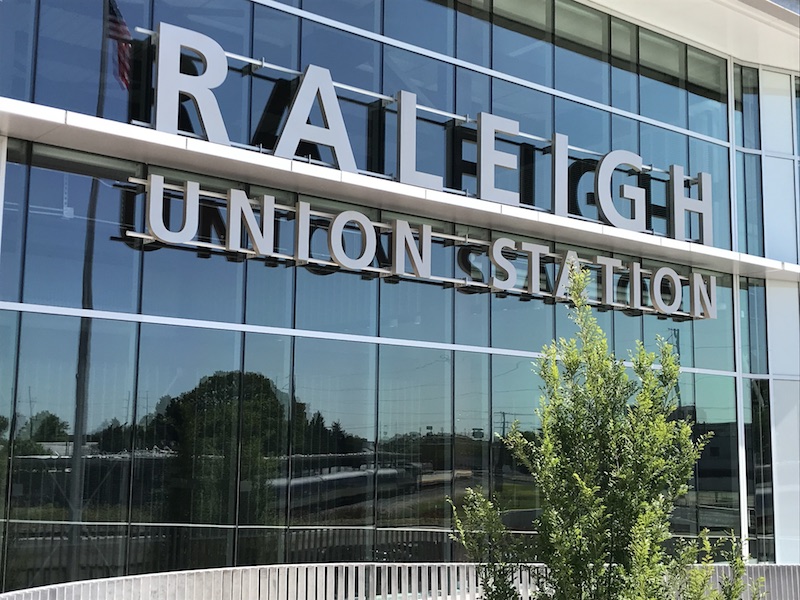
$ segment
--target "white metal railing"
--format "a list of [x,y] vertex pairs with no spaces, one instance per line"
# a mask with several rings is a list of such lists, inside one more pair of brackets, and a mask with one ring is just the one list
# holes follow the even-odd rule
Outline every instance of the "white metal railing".
[[[433,600],[483,600],[476,564],[464,563],[327,563],[241,567],[162,573],[67,583],[0,594],[0,600]],[[747,565],[747,576],[752,580],[764,576],[770,600],[797,600],[800,596],[800,565]],[[532,600],[536,591],[535,572],[542,565],[520,565],[515,574],[515,582],[520,600]],[[713,581],[715,585],[727,566],[714,567]]]
[[[162,573],[67,583],[0,594],[0,600],[61,600],[68,599],[115,600],[391,600],[431,599],[454,600],[481,600],[482,594],[475,564],[463,563],[440,563],[420,564],[398,563],[352,563],[337,564],[276,565]],[[530,600],[532,591],[527,567],[520,566],[516,578],[521,600]]]

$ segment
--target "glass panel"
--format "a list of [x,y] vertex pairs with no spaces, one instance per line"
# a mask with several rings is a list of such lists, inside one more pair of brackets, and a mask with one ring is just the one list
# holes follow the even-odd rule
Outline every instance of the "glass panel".
[[206,527],[184,527],[173,525],[153,526],[141,524],[135,524],[130,527],[131,540],[128,561],[128,574],[133,575],[160,572],[233,566],[232,551],[234,536],[234,528]]
[[377,357],[376,346],[369,344],[298,338],[295,342],[294,395],[292,422],[292,467],[290,487],[290,525],[370,525],[374,523],[375,472],[376,377]]
[[[454,542],[450,539],[450,534],[442,531],[384,530],[378,529],[375,536],[375,560],[381,562],[446,562],[451,560]],[[429,577],[428,581],[433,582],[438,575],[436,568],[432,566],[428,573]]]
[[793,83],[790,75],[763,70],[761,74],[762,132],[762,144],[764,150],[787,153],[791,154],[793,150],[792,119]]
[[238,521],[239,525],[284,525],[287,521],[287,494],[289,426],[289,414],[291,387],[291,337],[247,333],[245,337],[245,355],[241,405],[242,418]]
[[772,473],[772,446],[770,420],[769,382],[765,380],[744,380],[743,394],[745,426],[745,452],[747,459],[748,521],[749,537],[758,539],[756,559],[762,562],[774,562],[774,515],[772,499],[773,494]]
[[739,251],[764,257],[764,240],[763,203],[761,181],[761,156],[737,152],[737,197],[739,240]]
[[485,0],[457,0],[456,41],[456,57],[462,60],[482,66],[489,67],[491,62],[491,35],[490,14],[488,10],[489,2]]
[[489,408],[490,388],[490,356],[484,354],[457,352],[455,356],[454,377],[455,415],[454,428],[454,478],[453,501],[459,507],[467,487],[482,487],[488,494],[490,483],[490,447],[494,437],[491,427]]
[[[6,510],[9,457],[10,430],[14,408],[16,362],[17,346],[17,328],[18,314],[13,312],[0,311],[0,539],[4,539],[6,524]],[[0,562],[5,565],[4,550],[0,548]]]
[[[106,158],[107,166],[90,166],[92,157],[35,145],[32,164],[49,168],[31,168],[26,242],[23,301],[34,303],[111,310],[133,311],[137,307],[139,254],[130,250],[121,234],[130,223],[120,223],[121,205],[131,201],[132,190],[126,184],[127,177],[136,174],[136,165]],[[89,171],[96,177],[78,173]],[[123,219],[136,219],[124,215]]]
[[443,54],[452,56],[454,52],[455,32],[455,15],[453,0],[384,0],[384,35]]
[[[128,49],[130,58],[125,59],[126,49],[113,39],[103,23],[104,8],[101,2],[64,3],[60,0],[41,0],[36,55],[35,102],[86,114],[95,115],[127,122],[145,87],[144,82],[149,81],[150,73],[143,73],[139,56],[148,50],[149,43],[144,35],[135,32],[135,27],[149,27],[149,3],[142,0],[118,0],[117,5],[130,36],[134,38],[133,47]],[[126,85],[123,73],[126,66],[131,72],[131,83]],[[171,24],[177,22],[170,19],[163,19]]]
[[[260,325],[287,327],[293,327],[295,275],[297,271],[293,261],[287,261],[265,258],[251,258],[246,263],[246,277],[245,322]],[[275,221],[275,248],[278,253],[285,255],[292,255],[294,251],[294,220],[290,218],[293,213],[277,214]],[[250,197],[258,197],[264,194],[273,195],[277,203],[285,205],[294,205],[297,197],[293,194],[253,186],[250,191]]]
[[289,528],[286,533],[286,562],[290,564],[303,564],[327,562],[336,562],[343,563],[372,561],[374,556],[375,532],[373,528],[338,528],[332,529],[310,528]]
[[717,308],[718,314],[716,319],[693,320],[694,337],[695,365],[698,368],[734,371],[734,350],[733,327],[734,312],[733,307],[732,276],[716,274],[717,280]]
[[497,79],[492,80],[492,114],[516,120],[520,123],[520,132],[547,138],[551,138],[553,129],[552,120],[552,97],[541,92],[512,83]]
[[[301,69],[303,70],[309,65],[316,65],[330,70],[333,81],[377,92],[380,88],[380,45],[374,41],[329,27],[305,20],[302,26]],[[336,52],[330,52],[333,47]]]
[[689,46],[687,52],[687,75],[689,128],[694,131],[725,140],[728,138],[727,103],[727,60]]
[[[689,167],[685,175],[695,177],[699,171],[710,174],[712,182],[713,234],[713,246],[718,248],[731,249],[729,164],[728,149],[722,146],[690,137],[689,144]],[[689,239],[700,239],[700,226],[698,216],[689,214]],[[695,185],[690,187],[692,197],[697,198],[699,186]]]
[[567,0],[555,0],[555,24],[556,38],[555,55],[555,87],[562,91],[605,104],[609,103],[609,19],[607,15]]
[[[489,345],[490,317],[490,296],[488,288],[479,288],[465,286],[455,288],[455,343],[485,347]],[[465,244],[456,246],[456,278],[465,278],[471,281],[486,283],[489,281],[490,265],[486,246]],[[489,238],[489,230],[457,226],[456,234],[484,240]]]
[[[233,524],[236,493],[237,431],[240,420],[241,352],[241,335],[237,332],[196,329],[171,326],[141,325],[137,398],[137,425],[134,462],[133,521],[143,523]],[[228,531],[214,530],[214,535],[227,539]],[[190,538],[185,553],[192,552],[191,543],[200,539]],[[178,528],[164,535],[183,535]],[[175,557],[175,568],[182,563]]]
[[734,378],[699,374],[695,374],[696,388],[696,424],[694,430],[697,435],[713,432],[713,437],[705,449],[697,465],[697,480],[696,487],[698,528],[708,528],[711,533],[727,534],[732,530],[738,535],[740,531],[738,473],[738,442]]
[[[237,549],[236,566],[248,566],[265,565],[285,562],[284,555],[286,548],[286,530],[282,528],[253,528],[240,526],[237,531]],[[319,533],[315,528],[314,533]]]
[[611,102],[612,106],[635,113],[639,111],[638,90],[638,31],[636,26],[612,17],[611,22]]
[[[377,311],[378,279],[367,273],[350,272],[325,265],[310,264],[303,267],[296,267],[297,289],[296,293],[295,318],[296,326],[301,329],[331,331],[369,335],[377,335]],[[320,260],[331,261],[328,246],[328,219],[321,219],[318,225],[311,225],[311,257]],[[362,254],[362,240],[359,229],[354,226],[344,230],[345,247],[349,256],[356,257]],[[377,211],[366,211],[362,208],[357,209],[377,221]],[[338,206],[332,210],[340,211],[347,207]],[[320,203],[312,201],[313,207],[318,207]],[[307,201],[312,199],[302,198]],[[324,303],[319,302],[324,298]]]
[[411,526],[450,527],[450,509],[444,497],[452,494],[452,354],[442,350],[388,346],[381,346],[379,358],[378,443],[377,500],[378,498],[377,526],[407,527]]
[[[83,522],[126,522],[129,514],[131,426],[133,415],[134,345],[136,328],[134,324],[77,318],[27,314],[22,317],[19,357],[17,415],[14,437],[9,516],[20,524],[9,532],[9,570],[24,578],[23,585],[39,585],[77,579],[124,574],[125,527],[96,528]],[[98,535],[106,535],[101,551],[90,539]],[[31,540],[48,540],[46,550]],[[41,537],[46,530],[58,537]]]
[[764,281],[751,278],[740,278],[740,290],[742,349],[743,371],[751,373],[768,373],[767,348],[766,317],[766,293]]
[[[241,322],[243,316],[244,270],[244,254],[228,254],[222,250],[181,246],[154,244],[151,251],[144,252],[142,283],[142,313],[211,320]],[[224,245],[225,225],[226,220],[224,202],[210,199],[201,199],[197,240]],[[166,183],[182,184],[185,180],[200,181],[202,190],[225,192],[230,188],[241,186],[232,183],[204,178],[199,175],[158,171],[165,172]],[[182,192],[165,195],[166,222],[171,231],[180,230],[182,210]]]
[[791,191],[794,187],[795,165],[793,161],[770,157],[763,157],[763,192],[765,256],[769,258],[797,263],[797,225],[796,202]]
[[[698,355],[693,341],[697,339],[697,332],[693,330],[693,321],[686,319],[679,319],[665,318],[665,315],[653,312],[649,312],[644,314],[644,344],[646,349],[651,352],[657,352],[657,336],[661,337],[671,344],[679,357],[681,366],[686,367],[697,366]],[[682,277],[681,302],[679,310],[688,313],[690,309],[690,288],[688,279],[690,268],[671,264],[643,262],[643,268],[653,273],[662,266],[667,266],[674,269]],[[645,306],[653,307],[651,287],[651,279],[648,277],[642,281],[643,301]],[[662,297],[665,302],[671,302],[673,297],[671,288],[667,282],[662,280]],[[714,337],[705,338],[707,344],[715,344],[721,341]],[[722,291],[722,299],[725,299],[724,290],[719,289],[721,279],[717,278],[718,292]],[[732,360],[733,353],[732,340],[729,340],[731,345],[728,349]],[[730,337],[732,337],[732,321],[729,313],[728,318],[731,325]],[[724,320],[725,316],[720,309],[719,317]],[[707,350],[708,354],[718,350],[715,348]],[[727,308],[729,312],[733,309],[728,302]],[[730,371],[734,369],[731,363]],[[718,309],[722,308],[718,303]]]
[[674,164],[685,167],[688,165],[688,150],[687,137],[681,134],[645,124],[640,124],[641,138],[641,154],[644,164],[652,165],[665,172],[654,171],[641,176],[643,186],[647,191],[648,213],[647,228],[657,234],[668,235],[669,213],[669,179],[668,174],[669,166]]
[[304,10],[373,32],[380,32],[381,20],[381,0],[341,0],[334,2],[327,0],[303,0],[302,6]]
[[737,145],[756,149],[760,149],[760,122],[759,99],[759,86],[758,69],[734,65],[735,114],[736,124],[736,141]]
[[31,76],[33,72],[33,57],[34,23],[36,3],[25,0],[9,0],[0,4],[0,56],[4,57],[0,64],[0,96],[8,97],[26,101],[30,100],[31,88]]
[[528,470],[516,460],[503,443],[496,439],[495,434],[506,435],[514,422],[518,422],[519,429],[529,437],[540,429],[540,421],[535,411],[540,405],[542,382],[536,371],[537,367],[529,358],[511,357],[494,355],[492,359],[492,418],[494,490],[503,513],[503,520],[507,527],[516,530],[533,530],[532,520],[540,513],[539,493]]
[[125,549],[128,526],[113,524],[82,524],[78,527],[65,523],[42,521],[23,521],[9,523],[7,535],[9,557],[6,567],[5,591],[80,580],[122,576],[125,572]]
[[493,69],[530,81],[546,85],[552,85],[553,74],[552,31],[552,3],[548,0],[494,0],[493,5],[494,19],[492,33]]
[[640,29],[639,41],[640,61],[640,82],[641,114],[680,127],[687,127],[686,65],[686,45],[645,29]]
[[[386,46],[384,50],[384,74],[383,93],[394,97],[400,89],[412,92],[417,95],[417,104],[427,107],[452,112],[454,108],[454,88],[455,82],[454,67],[446,63],[397,48]],[[413,22],[417,23],[414,17]]]
[[[380,297],[379,336],[387,337],[443,342],[451,342],[453,334],[453,289],[438,283],[413,278],[401,279],[392,277],[380,279]],[[453,277],[454,247],[443,240],[434,238],[431,245],[431,272],[434,276]],[[389,234],[385,233],[379,238],[385,256],[390,256]],[[408,218],[385,211],[382,215],[382,221],[387,222],[395,218]],[[446,234],[453,230],[448,225],[443,223],[433,224],[433,229],[440,231],[444,228]],[[410,221],[415,229],[420,219],[415,219]],[[410,264],[407,257],[406,265]]]
[[20,300],[22,249],[24,235],[28,170],[26,166],[11,161],[12,157],[22,159],[22,156],[12,156],[11,145],[9,143],[9,161],[6,166],[6,175],[3,206],[0,257],[0,299],[16,302]]

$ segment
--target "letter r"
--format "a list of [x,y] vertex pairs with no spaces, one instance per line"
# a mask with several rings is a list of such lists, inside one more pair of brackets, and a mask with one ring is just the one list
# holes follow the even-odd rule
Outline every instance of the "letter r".
[[[157,130],[172,133],[178,133],[179,97],[181,93],[190,96],[194,101],[208,141],[226,145],[230,144],[219,106],[212,90],[224,82],[228,72],[227,58],[222,47],[212,38],[193,31],[164,23],[160,23],[158,32],[157,73],[155,108],[155,126]],[[204,72],[199,75],[188,75],[180,72],[181,53],[184,48],[199,55],[204,64]]]

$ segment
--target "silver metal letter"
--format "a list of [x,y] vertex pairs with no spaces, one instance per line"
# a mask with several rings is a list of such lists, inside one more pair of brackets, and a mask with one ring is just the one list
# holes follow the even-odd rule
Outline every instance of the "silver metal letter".
[[690,287],[691,291],[690,304],[690,311],[693,318],[702,318],[717,319],[717,314],[716,276],[708,275],[708,284],[700,273],[692,273],[690,277]]
[[518,242],[516,248],[521,252],[528,256],[528,272],[526,292],[532,295],[541,295],[540,283],[541,269],[541,256],[549,253],[549,249],[547,246],[526,242]]
[[515,205],[519,204],[519,193],[496,188],[495,168],[500,167],[513,170],[518,168],[516,155],[496,150],[496,133],[503,133],[513,135],[519,135],[519,122],[487,113],[481,112],[478,116],[478,196],[483,199],[505,204]]
[[410,92],[401,90],[397,96],[398,117],[397,122],[397,175],[400,182],[436,190],[443,190],[443,181],[442,177],[428,173],[418,171],[416,162],[417,152],[417,126],[416,95]]
[[632,218],[623,217],[617,210],[611,193],[612,177],[617,167],[621,165],[628,165],[638,172],[642,170],[642,160],[640,156],[625,150],[616,150],[605,155],[600,161],[597,168],[595,179],[595,198],[597,199],[601,218],[613,226],[633,231],[641,232],[646,231],[646,221],[645,190],[637,186],[620,185],[620,195],[632,201]]
[[[223,48],[213,39],[197,32],[160,22],[158,31],[157,46],[157,82],[155,90],[155,126],[157,130],[178,134],[179,94],[185,94],[193,98],[208,141],[226,145],[230,143],[220,109],[212,90],[222,84],[227,77],[228,67],[227,59]],[[204,63],[204,72],[199,75],[188,75],[180,72],[181,53],[184,48],[197,54]]]
[[[666,267],[662,267],[655,272],[651,280],[651,297],[653,305],[658,312],[669,315],[677,312],[680,307],[682,299],[682,290],[681,279],[677,272],[670,268]],[[670,282],[673,298],[670,304],[665,304],[661,291],[662,283],[665,279]]]
[[569,216],[568,210],[569,190],[569,171],[568,136],[561,134],[555,133],[551,145],[551,176],[553,213],[560,216]]
[[512,262],[503,255],[502,251],[508,248],[515,249],[516,245],[513,239],[501,237],[493,241],[490,247],[489,257],[496,270],[498,269],[506,273],[505,279],[501,279],[494,275],[491,278],[490,283],[492,288],[496,290],[509,290],[515,288],[517,277],[517,272],[515,267]]
[[[357,271],[369,266],[373,261],[376,251],[377,241],[374,226],[370,220],[360,212],[349,210],[339,214],[334,218],[329,227],[328,245],[332,260],[342,267]],[[352,221],[360,228],[362,247],[362,254],[357,258],[352,258],[347,255],[344,247],[343,236],[346,225]]]
[[300,201],[296,203],[295,214],[295,260],[298,265],[307,264],[310,257],[310,203]]
[[686,196],[686,190],[684,184],[686,178],[683,167],[676,165],[671,165],[670,171],[671,231],[672,237],[678,240],[687,240],[685,214],[687,212],[693,212],[698,214],[701,222],[700,242],[710,246],[713,242],[712,199],[712,189],[711,176],[706,173],[698,173],[698,201]]
[[181,229],[176,232],[170,231],[164,221],[163,209],[164,205],[164,177],[159,175],[149,174],[147,188],[147,228],[150,234],[159,241],[169,244],[184,244],[189,243],[196,237],[199,220],[199,183],[191,181],[185,183],[183,203],[183,215]]
[[602,283],[600,297],[601,304],[612,306],[619,306],[619,303],[615,302],[614,285],[614,269],[622,267],[622,261],[614,258],[599,255],[595,257],[595,263],[601,267]]
[[[357,167],[339,104],[329,70],[310,64],[301,78],[300,85],[290,107],[287,119],[274,152],[275,156],[291,159],[295,158],[298,145],[302,141],[332,147],[338,168],[343,171],[357,172]],[[317,98],[325,125],[322,127],[309,124],[308,120]]]
[[227,235],[226,246],[228,251],[248,251],[241,246],[242,238],[242,221],[243,221],[254,250],[258,255],[269,256],[274,253],[274,238],[275,200],[273,196],[264,195],[258,202],[261,219],[261,225],[258,224],[253,208],[247,195],[243,190],[235,189],[229,189],[228,195],[227,218]]
[[406,253],[411,260],[411,264],[415,275],[420,278],[431,278],[431,226],[427,224],[420,225],[418,229],[419,233],[419,248],[414,239],[413,233],[408,222],[401,220],[392,220],[393,259],[391,271],[393,275],[407,275],[405,268]]

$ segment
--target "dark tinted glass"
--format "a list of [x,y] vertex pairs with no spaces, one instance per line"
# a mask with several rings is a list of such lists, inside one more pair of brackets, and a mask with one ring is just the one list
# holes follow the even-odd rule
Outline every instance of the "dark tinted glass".
[[334,2],[327,0],[302,0],[302,9],[320,15],[370,31],[380,32],[381,22],[381,0],[341,0]]
[[454,375],[455,420],[454,425],[454,480],[453,499],[457,506],[461,501],[467,487],[475,488],[479,486],[488,492],[490,481],[490,449],[494,436],[491,426],[489,409],[490,387],[490,356],[485,354],[457,352],[455,356]]
[[761,159],[759,155],[737,152],[737,192],[738,234],[739,250],[745,253],[764,256],[763,200],[761,180]]
[[133,504],[140,521],[154,523],[233,524],[236,493],[237,437],[241,415],[241,335],[237,332],[196,329],[168,326],[142,325],[140,338],[137,395],[137,427],[135,444]]
[[[20,295],[22,250],[26,212],[27,178],[28,168],[22,164],[10,162],[6,164],[6,173],[2,219],[2,246],[0,250],[0,299],[11,301],[20,301]],[[21,155],[13,158],[22,159]]]
[[552,12],[551,3],[547,0],[532,0],[522,3],[515,0],[494,0],[493,6],[494,18],[492,33],[492,67],[507,74],[545,85],[551,85],[553,78],[552,26]]
[[735,116],[736,122],[736,141],[737,145],[756,149],[760,148],[760,126],[758,69],[734,65],[734,72]]
[[[24,315],[21,323],[18,383],[24,394],[17,397],[18,417],[14,438],[14,458],[12,462],[10,517],[18,523],[9,534],[9,570],[13,574],[6,587],[31,586],[92,577],[122,575],[124,570],[125,529],[123,523],[128,520],[133,410],[135,324],[43,315]],[[103,533],[109,537],[103,551],[99,551],[88,539]],[[98,526],[97,522],[107,522],[115,526]],[[40,560],[43,553],[51,558],[47,561]],[[95,555],[95,560],[89,560],[85,553]],[[104,555],[108,560],[96,560]]]
[[[711,174],[712,188],[712,196],[713,246],[718,248],[731,249],[729,161],[729,152],[726,147],[696,139],[690,137],[689,144],[689,169],[685,174],[693,178],[700,172]],[[689,215],[689,222],[690,239],[699,239],[699,218],[695,215]],[[691,189],[691,197],[698,198],[698,185],[693,185]]]
[[390,37],[443,54],[452,56],[454,52],[455,40],[455,12],[453,8],[453,0],[436,1],[432,0],[384,0],[384,34]]
[[[104,26],[104,3],[65,3],[58,0],[42,0],[40,6],[35,87],[35,102],[78,112],[124,121],[128,121],[134,105],[149,77],[137,62],[148,44],[146,36],[135,33],[135,27],[149,27],[149,4],[141,0],[121,0],[117,3],[120,12],[134,41],[128,60],[118,58],[118,42],[112,38],[108,28]],[[122,74],[128,64],[132,72],[130,85],[124,84]],[[171,18],[164,21],[175,23]]]
[[[6,520],[7,515],[6,508],[8,473],[9,446],[11,433],[10,429],[14,410],[15,385],[14,378],[16,364],[17,344],[17,332],[18,314],[10,312],[0,311],[0,516],[0,537],[5,535]],[[0,561],[4,561],[5,552],[0,549]]]
[[450,527],[450,510],[443,497],[452,494],[452,356],[450,352],[432,349],[381,346],[379,352],[378,441],[378,470],[376,475],[377,497],[380,509],[377,515],[377,525],[396,527],[415,526]]
[[687,76],[689,129],[703,134],[722,139],[728,140],[727,101],[727,63],[724,59],[688,46],[687,53]]
[[300,338],[295,341],[294,396],[292,420],[292,477],[290,487],[290,525],[370,525],[374,524],[376,393],[377,347],[369,344]]
[[[245,356],[241,398],[241,455],[240,460],[238,521],[239,525],[268,526],[286,525],[287,520],[287,493],[289,426],[289,417],[291,389],[291,337],[251,334],[245,335]],[[260,529],[266,540],[271,535],[270,530]]]
[[400,89],[416,93],[418,104],[427,107],[452,112],[454,108],[454,88],[455,84],[454,67],[446,63],[430,58],[397,48],[386,46],[384,50],[384,70],[383,93],[394,97]]
[[124,237],[124,231],[131,223],[121,223],[135,218],[135,212],[127,214],[120,207],[132,201],[132,189],[127,184],[127,177],[137,174],[136,164],[68,152],[38,145],[33,152],[33,164],[43,166],[32,168],[28,208],[23,301],[34,303],[111,310],[131,311],[136,309],[138,290],[139,254],[128,247],[129,239]]
[[[490,294],[487,288],[479,288],[470,286],[456,287],[454,308],[455,314],[455,343],[485,347],[489,345],[490,319]],[[454,277],[482,283],[489,283],[490,265],[486,246],[478,245],[464,244],[455,246],[456,265]],[[487,230],[457,226],[456,234],[484,240],[491,236]]]
[[609,103],[609,19],[607,15],[567,0],[555,0],[555,87],[562,91],[605,104]]
[[234,529],[219,527],[184,527],[176,525],[155,526],[135,523],[129,528],[131,541],[128,558],[128,574],[132,575],[157,572],[233,566],[233,551]]
[[[494,355],[492,359],[492,435],[506,435],[517,420],[519,429],[527,436],[531,436],[540,429],[540,422],[534,411],[540,406],[542,383],[530,358]],[[512,530],[532,530],[532,520],[537,517],[540,511],[538,491],[527,469],[517,461],[510,451],[495,436],[493,440],[494,492],[504,513],[504,523]]]
[[639,108],[638,79],[638,31],[636,26],[611,17],[611,104],[615,107],[632,112],[638,112]]
[[681,43],[640,28],[639,42],[640,62],[640,106],[642,115],[681,127],[687,127],[686,60],[686,46]]
[[768,373],[767,350],[766,313],[766,294],[764,281],[751,278],[740,278],[740,290],[742,371],[752,373]]
[[26,0],[9,0],[0,4],[0,56],[4,57],[0,64],[0,96],[8,97],[22,100],[29,100],[31,91],[31,76],[33,72],[34,23],[36,3]]
[[698,435],[713,431],[714,435],[706,447],[696,467],[697,476],[696,487],[698,510],[697,515],[699,529],[708,528],[712,534],[728,534],[732,531],[739,533],[741,529],[739,509],[738,462],[738,443],[734,378],[700,374],[695,374],[696,396],[694,433]]
[[775,561],[774,546],[774,522],[772,468],[772,442],[771,437],[769,383],[767,380],[753,380],[745,379],[743,392],[745,428],[745,452],[747,459],[747,503],[749,530],[748,535],[758,541],[754,553],[758,561],[769,562]]

